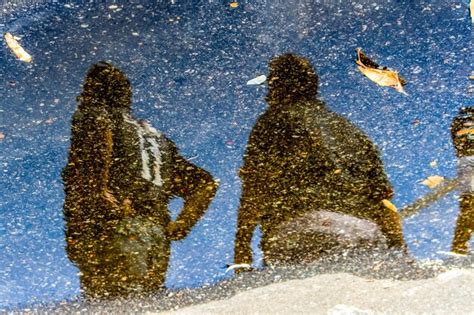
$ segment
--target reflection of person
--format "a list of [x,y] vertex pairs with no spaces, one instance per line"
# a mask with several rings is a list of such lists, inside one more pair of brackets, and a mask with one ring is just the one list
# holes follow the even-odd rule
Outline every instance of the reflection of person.
[[[130,114],[132,92],[129,81],[122,72],[108,63],[102,62],[92,66],[86,77],[78,106],[72,120],[72,133],[68,164],[63,171],[65,190],[64,214],[66,223],[66,236],[68,257],[77,265],[81,272],[81,286],[88,297],[104,297],[123,296],[136,292],[150,292],[163,287],[170,254],[170,241],[184,238],[206,210],[215,193],[217,185],[209,173],[185,160],[179,153],[172,141],[146,123],[136,121]],[[174,197],[184,198],[184,206],[176,221],[172,221],[167,207],[169,200]]]
[[288,53],[272,60],[269,65],[269,91],[267,97],[269,108],[259,118],[250,135],[240,173],[243,185],[238,218],[235,251],[235,263],[251,263],[252,257],[250,242],[256,226],[260,223],[262,230],[261,246],[266,265],[284,261],[301,260],[318,238],[304,237],[305,227],[295,227],[291,233],[298,233],[301,238],[290,235],[285,236],[292,241],[292,253],[286,253],[287,249],[279,248],[272,245],[275,239],[286,239],[281,233],[283,225],[288,231],[288,222],[302,223],[314,221],[311,212],[321,210],[338,212],[374,222],[386,238],[389,247],[405,248],[399,214],[383,206],[382,200],[391,198],[393,190],[384,172],[378,151],[366,135],[346,119],[327,109],[324,103],[316,98],[319,77],[306,59]]
[[451,128],[453,142],[458,160],[458,174],[459,186],[461,191],[460,200],[460,213],[456,225],[452,247],[453,252],[461,254],[468,254],[468,244],[474,229],[474,107],[468,107],[461,110],[459,115],[454,119]]

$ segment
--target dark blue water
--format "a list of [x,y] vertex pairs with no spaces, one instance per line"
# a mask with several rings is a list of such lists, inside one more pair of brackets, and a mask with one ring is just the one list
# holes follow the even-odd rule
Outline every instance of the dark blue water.
[[[329,107],[347,117],[368,133],[381,150],[387,171],[396,190],[395,204],[400,208],[430,191],[419,182],[430,175],[455,176],[455,159],[449,132],[449,124],[459,108],[472,104],[472,85],[467,78],[474,68],[472,27],[467,1],[390,0],[360,1],[243,1],[233,10],[226,1],[132,1],[127,4],[115,2],[119,9],[110,9],[111,2],[100,1],[87,3],[58,1],[5,7],[0,13],[0,30],[22,37],[21,43],[33,57],[32,65],[17,61],[3,44],[0,55],[0,130],[5,136],[0,145],[0,308],[72,298],[79,293],[78,271],[65,257],[62,214],[63,192],[59,174],[66,162],[71,118],[85,73],[90,65],[100,60],[110,60],[127,73],[134,87],[134,115],[145,118],[175,141],[182,153],[220,179],[220,189],[210,209],[188,238],[174,245],[167,285],[171,287],[197,286],[225,279],[225,264],[231,263],[240,185],[237,172],[249,133],[258,115],[264,111],[266,87],[246,86],[247,80],[266,73],[268,60],[278,54],[290,51],[309,57],[320,75],[320,95]],[[411,251],[419,258],[440,258],[438,251],[448,251],[458,210],[455,192],[416,216],[405,221],[404,228]],[[376,61],[399,71],[409,82],[406,97],[391,89],[378,87],[359,73],[354,64],[356,47],[361,48]],[[437,168],[429,166],[432,161],[437,161]]]

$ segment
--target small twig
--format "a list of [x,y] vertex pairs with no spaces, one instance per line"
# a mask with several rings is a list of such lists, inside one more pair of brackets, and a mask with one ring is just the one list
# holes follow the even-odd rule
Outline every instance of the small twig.
[[421,209],[424,208],[438,200],[457,188],[458,188],[459,181],[456,177],[455,179],[451,179],[446,181],[440,185],[434,190],[426,195],[418,199],[410,205],[406,206],[400,210],[400,215],[402,218],[406,218],[415,214]]

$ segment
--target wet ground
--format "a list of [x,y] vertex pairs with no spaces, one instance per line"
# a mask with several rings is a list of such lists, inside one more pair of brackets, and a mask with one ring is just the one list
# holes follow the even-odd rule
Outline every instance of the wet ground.
[[[79,295],[78,271],[65,256],[62,211],[64,195],[59,173],[66,163],[71,118],[86,70],[98,60],[110,60],[128,75],[134,87],[134,115],[149,121],[177,144],[182,154],[220,179],[220,188],[210,209],[188,238],[174,244],[167,284],[170,289],[191,288],[191,297],[160,299],[163,308],[233,294],[235,288],[253,285],[252,280],[232,279],[225,267],[232,262],[240,182],[237,173],[248,136],[255,121],[265,108],[266,86],[247,86],[246,81],[266,73],[269,58],[290,51],[309,57],[320,77],[320,96],[330,108],[350,119],[370,136],[380,149],[387,172],[395,189],[394,204],[401,208],[431,191],[420,182],[430,175],[454,177],[456,164],[449,131],[450,123],[460,107],[472,104],[473,84],[468,78],[474,69],[472,25],[467,0],[453,1],[369,0],[349,1],[241,1],[235,8],[225,1],[136,1],[129,3],[42,1],[0,2],[0,30],[20,37],[20,43],[32,55],[33,63],[18,62],[4,44],[0,58],[0,236],[0,309],[37,306],[41,304],[73,299]],[[453,192],[404,222],[405,238],[416,259],[446,259],[442,252],[449,251],[458,210],[458,192]],[[380,64],[399,71],[408,82],[405,87],[408,97],[388,88],[379,87],[359,73],[355,64],[357,46]],[[284,275],[306,276],[329,269],[330,265],[320,268],[262,273],[256,285]],[[356,272],[369,272],[357,262],[344,267]],[[257,234],[254,243],[258,268],[261,262]],[[178,201],[171,206],[174,216],[180,207]],[[410,273],[411,267],[401,270],[399,276]],[[208,286],[224,281],[218,288]]]

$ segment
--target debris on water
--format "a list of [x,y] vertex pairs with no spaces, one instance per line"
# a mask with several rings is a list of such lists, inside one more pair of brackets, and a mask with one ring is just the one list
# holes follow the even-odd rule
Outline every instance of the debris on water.
[[437,166],[437,162],[438,161],[434,160],[432,161],[431,161],[429,165],[431,166],[429,167],[436,168]]
[[396,206],[390,201],[387,199],[383,199],[382,202],[385,207],[395,212],[398,212],[398,210]]
[[422,181],[422,185],[423,184],[427,186],[431,189],[432,189],[436,187],[444,181],[445,179],[444,177],[436,175],[432,176],[430,176],[426,179]]
[[229,6],[232,8],[237,8],[239,6],[238,2],[234,1],[230,2]]
[[16,57],[17,59],[28,63],[32,61],[32,56],[25,51],[20,45],[18,41],[18,38],[15,37],[11,34],[7,32],[4,35],[5,40],[8,46]]
[[261,75],[257,77],[248,81],[247,80],[247,85],[260,85],[264,83],[267,79],[267,77],[265,75]]
[[249,269],[252,267],[248,264],[244,263],[240,264],[235,264],[228,266],[228,267],[225,272],[227,273],[228,272],[232,270],[246,268],[244,269]]
[[0,133],[0,141],[4,139],[5,138],[5,134],[1,132]]
[[470,11],[471,21],[474,25],[474,0],[471,0],[470,3]]
[[376,63],[370,59],[364,54],[360,48],[357,48],[357,58],[356,62],[359,71],[372,81],[381,86],[386,86],[391,87],[403,94],[408,95],[404,90],[403,87],[407,82],[404,78],[398,75],[398,72],[391,70],[386,67],[381,67]]

